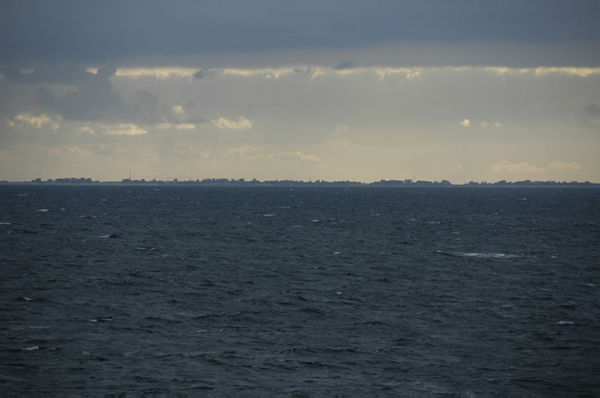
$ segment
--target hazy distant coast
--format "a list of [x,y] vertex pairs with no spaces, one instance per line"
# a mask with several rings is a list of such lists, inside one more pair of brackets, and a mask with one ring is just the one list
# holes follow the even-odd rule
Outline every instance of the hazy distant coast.
[[120,181],[95,181],[90,178],[62,178],[43,180],[39,178],[30,181],[14,182],[0,181],[4,185],[26,184],[45,185],[145,185],[210,186],[313,186],[382,187],[600,187],[598,183],[572,181],[568,182],[546,181],[536,181],[526,180],[513,182],[504,180],[492,183],[472,181],[464,184],[454,184],[447,180],[437,181],[426,181],[422,180],[414,181],[410,179],[404,180],[382,180],[368,183],[352,181],[330,181],[318,180],[314,181],[278,180],[269,180],[261,181],[255,180],[217,178],[198,180],[181,180],[175,179],[166,181],[160,180],[138,180],[124,179]]

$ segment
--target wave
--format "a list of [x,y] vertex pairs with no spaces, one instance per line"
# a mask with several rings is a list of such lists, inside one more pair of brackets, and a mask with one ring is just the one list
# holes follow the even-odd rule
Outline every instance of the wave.
[[491,253],[469,252],[448,252],[437,250],[433,253],[450,256],[459,257],[476,258],[489,259],[503,259],[518,258],[523,257],[518,255],[501,253]]

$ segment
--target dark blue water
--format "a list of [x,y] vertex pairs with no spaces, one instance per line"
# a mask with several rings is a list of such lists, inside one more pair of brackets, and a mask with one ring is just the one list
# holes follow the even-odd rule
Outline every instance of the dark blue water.
[[2,268],[0,320],[0,388],[3,392],[126,393],[507,393],[513,394],[590,393],[600,392],[600,189],[489,188],[405,188],[161,187],[147,185],[104,187],[0,186],[0,263]]

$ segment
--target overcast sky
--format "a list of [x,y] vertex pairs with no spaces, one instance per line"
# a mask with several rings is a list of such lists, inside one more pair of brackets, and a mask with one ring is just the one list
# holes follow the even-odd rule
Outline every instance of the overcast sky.
[[148,180],[220,178],[371,181],[396,179],[449,180],[453,182],[519,180],[600,181],[600,1],[349,1],[6,1],[0,2],[0,180],[21,181],[37,178],[89,177],[95,180],[119,180],[129,177]]

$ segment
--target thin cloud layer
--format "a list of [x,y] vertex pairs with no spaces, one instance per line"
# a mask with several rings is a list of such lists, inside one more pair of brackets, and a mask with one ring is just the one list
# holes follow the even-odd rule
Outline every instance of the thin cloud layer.
[[[336,3],[327,1],[261,2],[257,3],[226,0],[199,2],[145,2],[141,0],[115,3],[95,2],[84,3],[62,0],[49,4],[39,1],[3,2],[0,9],[0,52],[15,60],[32,61],[38,60],[88,62],[108,59],[119,60],[133,56],[164,55],[248,53],[314,49],[348,49],[382,45],[393,42],[423,43],[436,41],[449,45],[474,41],[546,44],[551,43],[599,43],[597,17],[600,13],[600,4],[592,1],[571,2],[548,0],[541,4],[533,1],[485,2],[465,1],[461,2],[435,1],[424,4],[419,1],[382,1],[374,3],[353,2],[341,7]],[[599,58],[591,52],[580,58],[588,63]]]
[[491,171],[496,172],[505,171],[509,171],[513,173],[540,173],[544,172],[548,170],[580,170],[582,166],[580,166],[574,162],[569,163],[563,162],[554,161],[550,163],[544,167],[537,167],[530,164],[526,162],[522,162],[518,164],[513,164],[506,160],[501,161],[503,162],[496,164],[491,167]]

